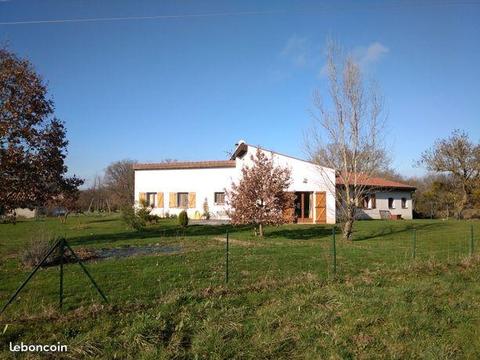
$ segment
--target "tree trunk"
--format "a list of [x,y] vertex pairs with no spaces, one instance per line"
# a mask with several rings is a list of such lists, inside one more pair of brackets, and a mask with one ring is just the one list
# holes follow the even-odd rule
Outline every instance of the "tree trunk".
[[468,201],[468,195],[466,186],[463,182],[462,187],[462,197],[459,204],[458,214],[457,219],[459,220],[463,218],[463,212]]
[[62,221],[61,222],[65,224],[67,222],[68,214],[69,216],[69,211],[66,211],[62,218]]
[[264,234],[263,228],[263,224],[259,224],[258,227],[259,233],[259,237],[263,238]]
[[353,231],[353,226],[355,219],[355,209],[354,207],[347,209],[347,216],[343,229],[343,238],[346,240],[351,240],[352,235]]

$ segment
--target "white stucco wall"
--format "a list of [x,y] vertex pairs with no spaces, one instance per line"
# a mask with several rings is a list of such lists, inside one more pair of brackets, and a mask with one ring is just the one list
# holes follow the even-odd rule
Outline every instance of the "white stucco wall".
[[138,204],[139,200],[139,193],[144,192],[164,192],[164,203],[163,208],[159,206],[153,209],[152,213],[163,217],[167,211],[171,215],[177,215],[183,210],[179,208],[169,208],[169,192],[196,192],[196,204],[195,208],[187,209],[188,217],[194,218],[196,210],[203,214],[203,205],[206,197],[209,207],[209,211],[214,218],[226,218],[225,210],[224,206],[219,206],[214,204],[214,192],[223,192],[225,188],[229,187],[236,173],[236,168],[209,168],[205,169],[183,169],[161,170],[135,170],[135,203]]
[[[403,219],[412,219],[413,217],[412,195],[411,191],[379,191],[381,190],[375,192],[376,196],[376,209],[362,209],[358,210],[357,217],[361,219],[381,219],[380,211],[389,211],[393,215],[401,215]],[[388,199],[393,197],[395,208],[392,209],[388,207]],[[407,207],[402,209],[401,198],[405,198],[407,199],[406,203]]]
[[18,208],[14,210],[16,211],[15,212],[18,217],[30,218],[34,218],[37,214],[37,210],[35,209],[32,210],[27,208]]

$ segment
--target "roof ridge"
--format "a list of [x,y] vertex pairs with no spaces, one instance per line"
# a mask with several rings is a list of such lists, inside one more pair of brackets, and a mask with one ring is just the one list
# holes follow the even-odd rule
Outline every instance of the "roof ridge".
[[212,168],[235,167],[236,162],[233,160],[205,160],[201,161],[188,161],[178,162],[178,161],[166,163],[139,163],[134,165],[133,168],[135,170],[144,170],[167,169],[189,169]]

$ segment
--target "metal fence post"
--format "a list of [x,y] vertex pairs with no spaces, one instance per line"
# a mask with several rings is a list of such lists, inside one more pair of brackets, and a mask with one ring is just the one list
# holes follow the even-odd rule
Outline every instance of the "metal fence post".
[[226,247],[225,268],[225,282],[228,283],[229,279],[229,233],[227,229],[226,234]]
[[25,280],[14,293],[5,304],[0,311],[1,315],[5,310],[13,301],[25,286],[35,274],[44,263],[57,247],[59,245],[59,241],[57,240],[47,253],[45,255],[43,259],[38,263],[34,269]]
[[63,291],[64,275],[64,245],[65,239],[61,238],[59,245],[60,253],[60,274],[59,295],[59,308],[62,309],[63,305],[63,297],[64,289]]
[[68,242],[64,240],[64,244],[68,249],[80,266],[93,285],[96,290],[106,303],[108,303],[108,301],[105,295],[99,287],[82,262],[81,261],[68,243]]
[[412,257],[414,261],[416,257],[416,229],[413,229],[412,246]]
[[473,256],[474,248],[474,238],[473,225],[471,225],[470,230],[470,256]]
[[336,254],[336,228],[337,227],[333,226],[332,233],[332,246],[333,264],[333,273],[336,274],[337,263]]

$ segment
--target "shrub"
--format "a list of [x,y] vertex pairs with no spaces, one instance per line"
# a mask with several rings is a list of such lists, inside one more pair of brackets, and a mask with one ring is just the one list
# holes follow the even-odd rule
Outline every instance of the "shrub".
[[[21,256],[21,260],[22,264],[29,267],[33,267],[39,264],[54,244],[59,240],[58,238],[50,237],[43,235],[37,235],[29,241],[25,250]],[[44,267],[59,265],[61,261],[61,255],[60,248],[57,247],[41,266]],[[97,254],[95,250],[82,248],[76,248],[75,253],[80,260],[88,260],[97,258]],[[71,263],[77,261],[73,254],[65,246],[63,259],[64,263]]]
[[[38,265],[53,245],[58,239],[53,238],[49,238],[44,236],[40,236],[34,239],[32,238],[27,245],[25,250],[22,254],[21,258],[21,262],[26,266],[32,267]],[[59,262],[60,256],[58,249],[57,249],[49,256],[44,264],[46,266]]]
[[[139,231],[143,230],[146,226],[146,221],[140,216],[136,213],[134,208],[130,206],[127,206],[122,209],[122,219],[126,224],[128,227],[134,230]],[[140,212],[141,210],[137,211]]]
[[210,218],[210,215],[208,203],[207,199],[206,197],[203,204],[203,208],[204,212],[203,217],[207,220],[211,219]]
[[187,227],[189,221],[187,213],[184,209],[183,211],[181,211],[178,217],[178,221],[180,226],[185,227]]

